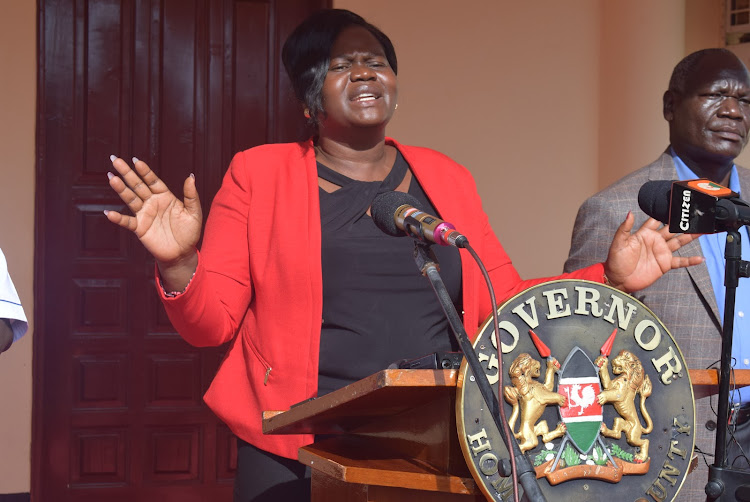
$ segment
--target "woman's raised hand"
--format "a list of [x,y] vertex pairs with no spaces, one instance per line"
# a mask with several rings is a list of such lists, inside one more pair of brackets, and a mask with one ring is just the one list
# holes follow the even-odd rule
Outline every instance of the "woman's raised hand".
[[180,201],[144,162],[133,157],[134,170],[123,160],[111,155],[112,164],[120,177],[108,172],[110,186],[114,189],[133,214],[132,216],[113,211],[105,211],[106,217],[112,222],[132,231],[155,258],[163,275],[168,268],[187,265],[194,272],[197,261],[196,245],[200,237],[202,222],[202,212],[193,174],[185,180],[183,188],[184,200]]

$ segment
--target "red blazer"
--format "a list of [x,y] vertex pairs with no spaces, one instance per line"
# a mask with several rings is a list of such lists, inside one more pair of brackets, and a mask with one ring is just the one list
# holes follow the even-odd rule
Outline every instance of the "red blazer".
[[[184,339],[195,346],[215,346],[231,341],[231,346],[204,398],[211,409],[241,438],[265,450],[295,459],[298,448],[313,441],[312,435],[262,435],[260,414],[265,410],[286,410],[293,404],[316,395],[322,302],[321,237],[317,168],[311,140],[303,143],[264,145],[236,154],[212,205],[206,225],[197,271],[185,292],[171,299],[164,296],[161,284],[156,284],[171,322]],[[499,301],[547,279],[522,281],[489,225],[470,172],[441,153],[425,148],[404,146],[387,137],[387,143],[398,148],[441,217],[451,222],[466,236],[488,269]],[[464,322],[467,333],[472,337],[492,310],[484,281],[470,254],[461,249]],[[603,266],[599,264],[563,277],[603,281]]]

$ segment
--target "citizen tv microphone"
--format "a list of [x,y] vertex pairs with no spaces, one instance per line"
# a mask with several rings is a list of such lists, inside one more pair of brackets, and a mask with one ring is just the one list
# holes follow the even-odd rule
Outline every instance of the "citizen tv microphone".
[[419,209],[420,202],[414,197],[406,193],[395,191],[388,191],[376,196],[371,206],[371,212],[373,220],[377,227],[387,234],[393,236],[401,236],[405,234],[420,241],[434,243],[444,246],[466,247],[468,241],[466,237],[459,233],[451,223],[446,222]]
[[740,199],[738,194],[726,187],[704,178],[692,180],[680,181],[659,180],[646,182],[641,188],[638,195],[639,206],[648,215],[668,225],[671,233],[688,233],[707,234],[736,229],[740,226],[750,224],[750,207],[747,202]]

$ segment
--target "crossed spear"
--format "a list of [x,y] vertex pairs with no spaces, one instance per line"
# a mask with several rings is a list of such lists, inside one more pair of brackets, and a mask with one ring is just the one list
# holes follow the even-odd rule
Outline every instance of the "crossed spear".
[[[559,369],[559,363],[551,355],[551,351],[547,345],[536,335],[534,331],[530,329],[529,333],[536,348],[541,356],[547,359],[547,361],[554,360]],[[600,354],[605,357],[608,358],[611,353],[615,336],[617,332],[616,326],[611,334],[600,349]]]

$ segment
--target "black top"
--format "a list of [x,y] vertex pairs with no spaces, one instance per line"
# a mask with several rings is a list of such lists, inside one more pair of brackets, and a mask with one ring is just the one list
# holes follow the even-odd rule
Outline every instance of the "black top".
[[[320,189],[322,241],[323,317],[320,347],[319,376],[319,396],[325,394],[386,368],[397,360],[417,358],[437,351],[458,350],[452,332],[428,279],[422,276],[413,258],[414,240],[408,237],[392,237],[379,230],[366,212],[378,193],[395,189],[402,181],[408,169],[408,164],[399,152],[391,172],[382,182],[364,182],[353,180],[318,163],[318,177],[342,187],[330,193]],[[461,262],[457,248],[434,245],[442,278],[457,310],[461,313]],[[414,176],[408,192],[419,200],[424,211],[439,216]]]

